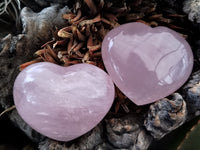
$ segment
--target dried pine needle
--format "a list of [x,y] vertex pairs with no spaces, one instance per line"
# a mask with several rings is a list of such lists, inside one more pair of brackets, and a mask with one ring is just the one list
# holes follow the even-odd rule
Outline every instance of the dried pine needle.
[[5,110],[1,113],[0,112],[0,117],[6,113],[11,111],[15,109],[17,107],[14,105],[10,107]]

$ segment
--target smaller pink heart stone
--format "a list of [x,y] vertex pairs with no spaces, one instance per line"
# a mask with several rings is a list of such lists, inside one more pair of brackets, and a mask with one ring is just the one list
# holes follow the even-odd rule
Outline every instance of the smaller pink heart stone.
[[15,80],[13,93],[14,97],[14,101],[18,112],[24,120],[26,122],[34,129],[40,133],[50,138],[61,141],[69,141],[83,135],[94,127],[102,120],[109,110],[114,100],[114,86],[112,81],[108,75],[101,69],[95,66],[87,64],[79,64],[68,67],[63,67],[50,63],[45,62],[34,64],[28,67],[21,72]]
[[103,61],[107,70],[117,87],[131,100],[138,105],[142,105],[151,103],[165,97],[169,95],[175,91],[183,85],[188,78],[191,73],[193,66],[193,55],[191,49],[189,45],[184,38],[174,31],[168,28],[164,27],[160,27],[152,28],[144,24],[140,23],[129,23],[120,26],[110,31],[106,36],[103,41],[102,48],[102,53]]

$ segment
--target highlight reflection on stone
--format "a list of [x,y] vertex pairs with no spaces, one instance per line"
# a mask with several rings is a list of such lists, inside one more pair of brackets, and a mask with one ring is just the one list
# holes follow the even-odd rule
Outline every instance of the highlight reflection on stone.
[[193,66],[193,55],[191,49],[189,45],[184,38],[174,31],[168,28],[164,27],[160,27],[152,28],[148,26],[141,23],[129,23],[120,26],[112,30],[108,33],[104,39],[102,46],[102,55],[105,66],[108,72],[115,83],[122,92],[131,100],[138,105],[142,105],[150,103],[158,100],[167,96],[175,91],[182,86],[189,76],[192,70]]
[[114,100],[114,86],[112,81],[108,75],[102,70],[95,66],[87,64],[79,64],[68,67],[63,67],[50,63],[44,62],[42,63],[37,63],[30,66],[23,70],[18,76],[15,82],[13,94],[16,107],[18,112],[21,116],[33,129],[50,138],[62,141],[68,141],[77,138],[90,130],[98,124],[108,112]]

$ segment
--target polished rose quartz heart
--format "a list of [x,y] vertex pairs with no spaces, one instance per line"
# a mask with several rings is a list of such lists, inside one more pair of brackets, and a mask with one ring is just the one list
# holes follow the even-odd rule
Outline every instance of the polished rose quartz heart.
[[18,112],[24,120],[26,122],[34,129],[40,133],[52,139],[63,141],[68,141],[77,138],[90,130],[100,122],[109,110],[114,100],[114,86],[112,81],[108,75],[101,69],[95,66],[87,64],[79,64],[68,67],[63,67],[50,63],[45,62],[41,63],[37,63],[30,66],[23,70],[18,76],[14,84],[14,100]]
[[182,86],[189,76],[192,70],[193,66],[193,55],[191,49],[189,45],[184,38],[174,31],[168,28],[164,27],[160,27],[152,28],[144,24],[140,23],[129,23],[120,26],[110,31],[106,36],[103,41],[102,48],[102,53],[103,61],[108,72],[115,83],[120,90],[131,100],[138,105],[142,105],[150,103],[158,100],[167,96],[175,91]]

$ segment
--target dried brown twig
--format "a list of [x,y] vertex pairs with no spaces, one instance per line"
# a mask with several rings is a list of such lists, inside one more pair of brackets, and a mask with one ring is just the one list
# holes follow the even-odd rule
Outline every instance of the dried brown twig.
[[11,111],[17,107],[14,105],[12,106],[0,113],[0,117],[6,113]]

